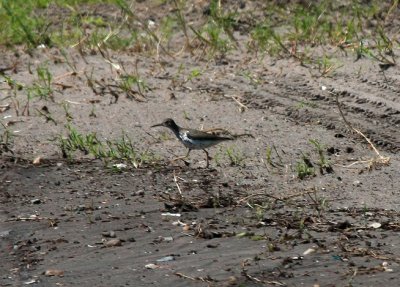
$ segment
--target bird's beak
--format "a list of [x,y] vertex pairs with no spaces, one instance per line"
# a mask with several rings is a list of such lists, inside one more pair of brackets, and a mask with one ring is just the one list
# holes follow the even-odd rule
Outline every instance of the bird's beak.
[[159,124],[152,125],[151,128],[162,126],[164,126],[164,124],[163,123],[159,123]]

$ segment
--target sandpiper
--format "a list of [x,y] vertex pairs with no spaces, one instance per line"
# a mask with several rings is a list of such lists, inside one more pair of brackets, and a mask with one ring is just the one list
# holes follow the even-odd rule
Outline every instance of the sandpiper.
[[161,126],[169,128],[176,136],[183,145],[188,148],[188,152],[184,158],[187,158],[193,149],[199,149],[203,150],[206,154],[206,167],[208,167],[210,158],[208,153],[205,149],[224,141],[235,139],[232,137],[222,136],[195,129],[183,128],[177,125],[173,119],[167,118],[162,123],[151,126],[154,127]]

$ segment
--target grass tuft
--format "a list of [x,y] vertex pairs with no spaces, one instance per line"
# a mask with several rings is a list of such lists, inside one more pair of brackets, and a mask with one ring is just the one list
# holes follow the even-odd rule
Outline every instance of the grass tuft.
[[78,132],[72,125],[68,124],[67,127],[68,133],[67,137],[59,136],[59,144],[63,157],[72,160],[76,152],[79,151],[86,155],[88,155],[101,160],[107,165],[111,162],[123,162],[136,168],[143,165],[154,164],[160,160],[151,152],[147,151],[141,151],[137,149],[131,139],[124,133],[121,138],[116,140],[108,140],[100,141],[95,133],[91,133],[84,135]]

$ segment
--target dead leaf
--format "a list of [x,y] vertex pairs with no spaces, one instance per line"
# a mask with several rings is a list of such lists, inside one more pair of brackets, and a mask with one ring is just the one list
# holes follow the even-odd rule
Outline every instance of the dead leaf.
[[64,276],[64,272],[63,270],[55,269],[49,269],[45,271],[44,275],[47,276],[57,276],[61,277]]
[[369,224],[368,227],[370,228],[374,228],[375,229],[380,228],[382,224],[378,222],[373,222]]
[[39,165],[41,162],[41,156],[36,157],[33,161],[34,166],[35,165]]
[[155,269],[159,267],[158,265],[151,263],[146,265],[145,264],[145,268],[150,269]]
[[110,240],[109,240],[105,242],[104,241],[104,246],[107,247],[122,246],[122,241],[119,239],[112,239]]

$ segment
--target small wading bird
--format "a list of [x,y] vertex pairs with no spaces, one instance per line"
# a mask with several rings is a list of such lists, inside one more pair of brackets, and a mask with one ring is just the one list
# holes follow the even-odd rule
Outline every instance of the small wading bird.
[[192,129],[187,128],[183,128],[177,125],[173,119],[168,118],[161,123],[152,126],[151,128],[161,126],[169,128],[176,136],[183,145],[188,148],[188,152],[184,158],[187,158],[193,149],[199,149],[203,150],[206,154],[206,167],[210,166],[209,165],[209,161],[210,157],[206,149],[219,143],[225,141],[230,140],[234,140],[234,137],[221,136],[210,133],[203,131]]

